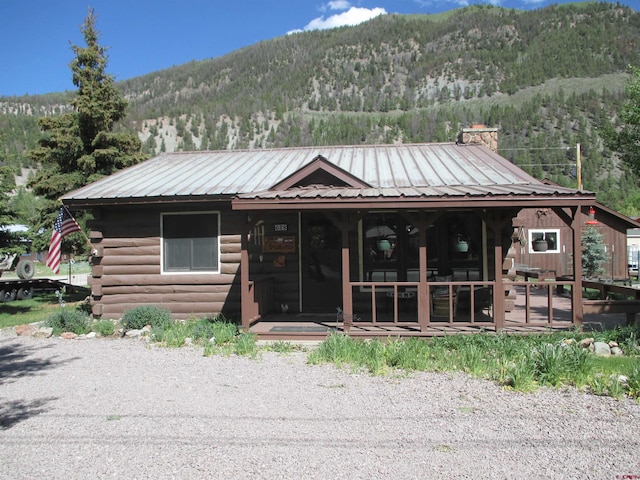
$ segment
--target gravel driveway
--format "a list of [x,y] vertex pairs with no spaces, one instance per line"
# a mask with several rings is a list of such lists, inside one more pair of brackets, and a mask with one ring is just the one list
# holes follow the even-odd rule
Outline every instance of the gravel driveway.
[[571,391],[542,390],[534,394],[515,393],[465,375],[423,373],[400,376],[373,377],[328,365],[307,366],[305,353],[284,354],[264,353],[257,359],[233,357],[204,357],[200,348],[167,349],[147,346],[138,339],[63,340],[16,337],[0,339],[0,477],[14,479],[133,478],[316,479],[405,478],[594,479],[640,478],[640,405],[633,401],[592,396]]

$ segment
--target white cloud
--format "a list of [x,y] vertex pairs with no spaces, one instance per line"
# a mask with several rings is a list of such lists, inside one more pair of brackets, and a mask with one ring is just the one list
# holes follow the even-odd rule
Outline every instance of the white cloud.
[[[327,17],[322,16],[314,19],[305,26],[303,30],[307,31],[312,30],[321,30],[334,28],[344,26],[354,26],[381,15],[388,14],[384,8],[374,8],[370,9],[354,7],[350,7],[347,11]],[[334,4],[345,4],[349,3],[339,0],[329,2],[329,5]]]
[[327,9],[332,10],[346,10],[350,8],[351,7],[351,3],[349,1],[345,0],[335,0],[327,3],[325,10]]

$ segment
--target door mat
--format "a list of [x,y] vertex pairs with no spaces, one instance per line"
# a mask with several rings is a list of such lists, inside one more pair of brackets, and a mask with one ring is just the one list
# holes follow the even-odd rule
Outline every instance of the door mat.
[[275,326],[270,329],[271,332],[299,333],[306,332],[314,333],[317,332],[327,332],[331,330],[331,327],[321,326]]

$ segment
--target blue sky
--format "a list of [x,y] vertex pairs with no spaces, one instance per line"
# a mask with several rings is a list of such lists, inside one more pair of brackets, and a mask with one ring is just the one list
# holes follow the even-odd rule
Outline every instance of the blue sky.
[[[109,48],[108,72],[119,81],[188,62],[221,56],[234,50],[295,31],[354,24],[384,13],[436,13],[472,4],[482,3],[527,10],[541,8],[549,4],[568,3],[564,0],[350,0],[84,0],[0,0],[0,96],[48,93],[74,89],[68,64],[74,58],[69,43],[85,46],[79,30],[90,6],[96,13],[101,45]],[[638,9],[640,0],[622,0],[622,4]]]

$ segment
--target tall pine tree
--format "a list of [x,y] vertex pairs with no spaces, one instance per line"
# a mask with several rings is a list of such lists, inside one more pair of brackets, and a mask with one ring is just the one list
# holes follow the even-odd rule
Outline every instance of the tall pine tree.
[[77,87],[77,93],[71,103],[72,111],[53,117],[44,117],[39,120],[40,127],[45,135],[39,142],[38,147],[28,153],[39,164],[40,170],[30,184],[35,194],[48,199],[42,218],[44,228],[49,229],[58,208],[57,199],[64,194],[112,173],[117,170],[134,164],[144,159],[140,140],[134,135],[117,128],[117,123],[125,117],[127,103],[115,85],[114,77],[106,72],[108,60],[106,49],[98,43],[99,34],[95,27],[96,19],[94,10],[90,9],[81,29],[86,44],[85,48],[71,44],[75,57],[70,64],[73,84]]
[[619,119],[622,125],[620,129],[616,132],[611,126],[605,133],[604,137],[606,145],[612,150],[618,153],[620,157],[635,173],[640,175],[640,67],[630,66],[631,76],[626,86],[626,90],[627,100],[619,114]]

